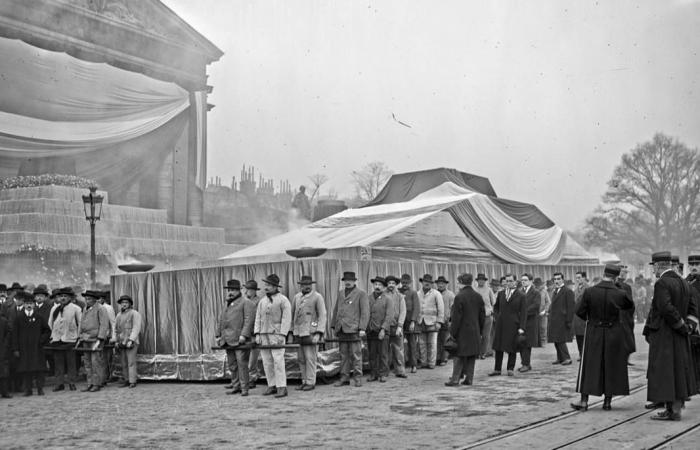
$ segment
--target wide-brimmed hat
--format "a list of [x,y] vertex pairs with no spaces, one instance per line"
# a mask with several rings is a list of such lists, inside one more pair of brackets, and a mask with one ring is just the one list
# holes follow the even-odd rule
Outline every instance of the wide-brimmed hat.
[[343,276],[341,279],[341,281],[357,281],[356,275],[355,272],[349,271],[345,272],[343,272]]
[[275,274],[271,274],[262,280],[262,281],[267,284],[271,285],[275,287],[281,287],[280,281],[279,277]]
[[411,282],[412,280],[412,278],[410,274],[404,274],[402,275],[401,276],[401,282]]
[[700,255],[689,255],[688,258],[688,264],[691,265],[695,265],[700,264]]
[[261,290],[258,288],[258,284],[256,280],[248,280],[245,284],[245,289],[250,290]]
[[93,290],[87,290],[82,294],[84,298],[85,297],[91,297],[97,299],[101,298],[103,297],[103,293],[101,291]]
[[241,290],[241,284],[239,280],[235,279],[232,279],[227,281],[227,283],[224,287],[224,289],[229,290]]
[[54,289],[52,292],[51,296],[52,298],[56,297],[60,295],[64,295],[72,297],[75,297],[75,292],[74,292],[72,287],[61,287],[63,288]]
[[422,283],[425,282],[430,283],[434,283],[432,275],[426,274],[418,280]]
[[479,280],[488,281],[488,279],[485,275],[484,273],[478,273],[476,278],[477,282]]
[[117,303],[121,304],[122,302],[127,301],[133,306],[133,299],[128,295],[124,295],[120,296],[117,302]]
[[298,284],[303,285],[310,285],[316,283],[312,278],[311,276],[307,275],[302,275],[301,279],[297,282]]
[[449,283],[449,281],[442,275],[440,275],[435,281],[435,283],[443,282],[444,283]]
[[33,295],[44,295],[49,296],[50,294],[46,285],[47,284],[39,284],[33,291]]
[[396,277],[392,275],[389,275],[385,277],[385,280],[388,286],[388,284],[391,280],[392,281],[396,284],[399,284],[400,282],[399,278]]
[[385,286],[387,286],[387,282],[385,278],[380,276],[378,276],[370,280],[372,284],[377,282],[381,283]]
[[661,252],[656,252],[652,254],[650,264],[661,263],[670,263],[672,260],[672,256],[670,251],[659,251]]

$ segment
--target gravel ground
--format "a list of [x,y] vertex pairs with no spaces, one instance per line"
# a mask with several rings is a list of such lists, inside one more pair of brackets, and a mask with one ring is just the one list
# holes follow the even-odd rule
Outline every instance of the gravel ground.
[[[421,370],[405,379],[390,377],[386,383],[363,383],[363,387],[320,385],[313,391],[300,393],[290,384],[289,398],[277,399],[262,396],[265,386],[261,384],[246,397],[224,395],[223,383],[142,382],[136,389],[119,389],[113,384],[98,393],[63,392],[53,393],[49,386],[45,397],[0,399],[0,448],[319,448],[455,448],[539,420],[569,412],[568,402],[577,397],[575,387],[577,364],[565,367],[550,364],[555,354],[552,343],[543,348],[533,349],[533,371],[511,377],[486,377],[493,365],[493,358],[477,361],[475,385],[452,388],[443,386],[451,373],[452,363],[430,370]],[[645,383],[647,344],[637,335],[638,352],[633,355],[629,374],[631,388]],[[569,349],[575,355],[575,342]]]

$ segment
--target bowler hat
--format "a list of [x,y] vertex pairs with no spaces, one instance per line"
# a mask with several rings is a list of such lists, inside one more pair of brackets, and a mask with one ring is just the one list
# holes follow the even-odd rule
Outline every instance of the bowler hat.
[[226,286],[224,286],[224,289],[229,290],[240,290],[241,288],[241,284],[239,280],[235,279],[230,279],[232,280],[228,280]]
[[72,287],[62,287],[62,288],[56,289],[53,291],[51,297],[55,297],[60,295],[64,295],[72,297],[76,297]]
[[87,290],[82,294],[84,298],[85,297],[91,297],[97,299],[101,298],[103,296],[102,292],[95,290]]
[[271,285],[275,287],[281,287],[280,281],[279,277],[275,274],[271,274],[264,278],[263,281],[265,283]]
[[356,272],[348,271],[343,273],[343,278],[342,276],[341,281],[357,281],[357,279],[355,273]]
[[680,259],[678,255],[672,255],[671,258],[672,263],[677,264],[680,262]]
[[5,284],[0,284],[0,292],[6,292],[7,290],[7,285]]
[[258,285],[256,280],[248,280],[245,284],[245,289],[250,290],[259,290]]
[[385,286],[387,286],[387,282],[385,278],[380,276],[378,276],[370,280],[372,284],[373,283],[377,283],[377,282],[381,283]]
[[441,282],[445,283],[449,283],[449,281],[445,279],[446,278],[442,275],[439,275],[435,282],[437,283]]
[[22,290],[16,293],[14,298],[21,301],[26,302],[35,302],[34,295]]
[[604,274],[614,276],[614,277],[619,276],[620,272],[620,266],[613,264],[606,264],[604,268]]
[[[688,258],[688,264],[691,265],[695,265],[700,264],[700,255],[689,255]],[[0,285],[0,289],[1,291],[1,286],[3,285]]]
[[123,295],[121,296],[120,296],[117,303],[121,304],[123,302],[128,301],[133,307],[133,299],[128,295]]
[[484,273],[478,273],[476,278],[477,282],[479,280],[488,281],[488,279],[485,275]]
[[411,275],[407,274],[403,274],[401,277],[401,282],[411,282],[412,280],[412,279]]
[[392,275],[387,275],[389,276],[385,277],[385,280],[388,286],[388,284],[391,280],[392,281],[396,284],[400,284],[400,280],[396,277]]
[[419,282],[424,283],[422,282],[432,283],[434,282],[433,279],[432,275],[426,274],[421,278],[420,277]]
[[50,294],[47,288],[46,284],[39,284],[33,291],[33,295],[44,295],[49,296]]
[[298,284],[303,285],[309,285],[315,283],[315,281],[313,281],[312,277],[308,275],[302,275],[301,279],[298,282]]
[[13,282],[10,288],[9,287],[9,291],[15,290],[19,290],[20,291],[24,290],[24,287],[17,282]]
[[672,261],[672,257],[671,252],[667,251],[662,251],[654,253],[651,255],[652,260],[650,264],[661,263],[669,263]]

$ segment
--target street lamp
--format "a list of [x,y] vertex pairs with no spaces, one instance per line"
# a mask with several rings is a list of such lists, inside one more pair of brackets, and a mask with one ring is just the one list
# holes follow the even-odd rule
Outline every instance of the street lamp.
[[91,239],[91,247],[90,251],[91,261],[90,275],[91,279],[91,288],[95,288],[96,268],[95,230],[95,222],[101,219],[103,196],[96,193],[98,187],[92,186],[88,195],[82,195],[86,220],[90,221]]

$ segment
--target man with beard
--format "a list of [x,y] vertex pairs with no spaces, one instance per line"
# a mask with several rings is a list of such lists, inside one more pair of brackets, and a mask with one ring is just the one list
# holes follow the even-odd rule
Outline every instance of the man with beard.
[[[577,315],[574,315],[573,324],[573,330],[577,345],[580,361],[583,348],[583,344],[586,327],[586,322]],[[586,271],[580,271],[575,273],[574,301],[577,306],[585,289],[589,286]]]
[[666,410],[651,418],[658,420],[671,420],[676,421],[681,419],[681,409],[686,399],[697,393],[695,375],[692,370],[692,361],[688,336],[697,328],[698,320],[697,304],[690,297],[690,286],[673,269],[670,251],[653,253],[652,262],[658,279],[654,286],[654,292],[651,307],[643,333],[649,343],[648,366],[647,376],[648,382],[648,400],[654,404],[665,403]]
[[336,300],[332,323],[332,327],[339,341],[339,352],[341,357],[340,380],[333,385],[339,387],[349,383],[351,377],[354,381],[356,387],[361,386],[362,366],[362,352],[361,339],[365,334],[369,318],[369,299],[365,292],[356,287],[357,278],[354,272],[348,271],[343,274],[342,280],[345,288],[339,292]]
[[494,310],[497,315],[493,347],[495,351],[495,360],[494,369],[488,376],[500,376],[501,372],[504,352],[508,353],[507,368],[507,375],[513,377],[517,353],[517,340],[520,336],[525,334],[525,328],[527,320],[527,306],[524,294],[516,288],[517,284],[515,275],[508,273],[505,277],[506,288],[498,293]]
[[576,314],[588,322],[576,390],[581,394],[580,402],[570,404],[576,410],[587,410],[589,395],[599,396],[604,394],[603,410],[611,410],[611,400],[614,395],[629,395],[629,385],[626,361],[626,332],[622,324],[621,311],[632,309],[634,305],[631,296],[625,291],[618,288],[613,282],[620,272],[619,266],[608,264],[604,269],[602,282],[585,290],[580,301],[576,306]]
[[431,275],[427,274],[418,280],[422,285],[422,289],[418,292],[418,296],[421,307],[421,312],[419,322],[420,327],[419,344],[419,354],[423,364],[420,368],[429,369],[434,369],[437,359],[437,343],[438,331],[440,330],[444,320],[444,303],[441,295],[437,290],[433,288],[434,281]]
[[461,375],[466,374],[462,385],[472,385],[476,359],[480,352],[481,346],[481,335],[484,330],[485,310],[483,297],[472,289],[473,276],[469,274],[463,274],[458,277],[458,285],[459,291],[454,301],[452,319],[450,327],[450,334],[457,343],[457,349],[453,359],[453,369],[452,376],[449,381],[444,384],[447,386],[458,386]]
[[13,352],[17,362],[16,371],[24,379],[24,396],[32,396],[32,383],[35,382],[37,390],[37,395],[45,395],[43,390],[46,368],[46,362],[43,347],[48,340],[51,331],[48,325],[41,316],[34,314],[35,305],[34,296],[21,290],[15,295],[21,299],[24,306],[22,313],[16,316],[12,330],[13,335],[12,344]]
[[374,290],[369,299],[369,319],[367,329],[367,335],[370,371],[370,375],[366,381],[371,382],[375,381],[386,382],[385,377],[389,374],[388,361],[388,342],[387,335],[390,329],[390,312],[393,308],[391,301],[385,294],[387,285],[386,280],[382,277],[377,277],[371,280]]
[[135,388],[138,379],[137,370],[137,355],[139,343],[139,336],[142,330],[143,324],[140,313],[133,308],[133,299],[128,295],[123,295],[117,300],[121,311],[116,315],[115,330],[112,340],[116,345],[119,350],[122,380],[121,387]]
[[564,286],[564,276],[560,271],[554,274],[554,288],[552,292],[552,300],[549,314],[548,341],[554,344],[556,352],[556,360],[551,364],[571,365],[572,361],[568,349],[567,342],[572,342],[572,326],[576,305],[574,297],[574,292]]
[[[98,341],[103,345],[111,336],[111,325],[108,313],[105,308],[96,301],[101,297],[100,291],[87,290],[83,295],[86,302],[86,309],[82,316],[79,331],[79,340],[86,342],[93,342]],[[105,366],[103,355],[102,348],[95,351],[86,351],[83,355],[83,360],[87,378],[88,386],[81,392],[96,392],[100,390],[104,382]]]
[[441,274],[436,280],[437,289],[440,293],[443,299],[444,321],[438,332],[437,359],[437,365],[441,366],[446,364],[449,356],[444,349],[444,344],[450,334],[449,328],[452,306],[454,301],[455,295],[451,290],[447,289],[447,284],[450,282]]
[[[281,286],[279,278],[275,273],[263,279],[265,295],[260,301],[257,309],[254,330],[256,344],[264,346],[283,346],[291,326],[291,306],[289,300],[278,291]],[[277,398],[287,397],[287,386],[285,362],[284,358],[285,348],[261,348],[261,354],[268,387],[262,395],[273,395]]]
[[75,294],[72,288],[68,287],[55,291],[57,302],[52,308],[48,324],[51,329],[51,347],[55,348],[52,352],[55,365],[56,385],[53,389],[54,392],[65,390],[66,373],[70,391],[76,390],[77,372],[77,360],[74,348],[77,341],[82,313],[81,309],[73,301]]
[[404,322],[404,327],[403,331],[406,336],[406,342],[404,348],[404,356],[405,366],[410,368],[410,373],[415,373],[418,363],[417,331],[416,326],[420,317],[420,301],[416,292],[412,286],[412,277],[408,274],[403,274],[400,281],[401,285],[399,291],[403,294],[406,308],[406,314]]
[[[260,378],[259,362],[260,358],[260,349],[255,347],[251,349],[249,359],[249,389],[255,389],[257,380]],[[245,296],[252,304],[255,317],[260,299],[258,295],[259,288],[256,280],[250,280],[245,283]]]
[[517,370],[522,373],[527,372],[531,370],[531,357],[532,347],[537,346],[539,338],[539,329],[537,319],[540,309],[540,301],[541,297],[539,292],[532,285],[532,275],[526,273],[522,275],[521,280],[522,291],[525,297],[526,307],[526,320],[525,329],[526,339],[520,351],[521,359],[521,367]]
[[298,362],[301,374],[302,384],[295,390],[310,391],[315,389],[319,340],[323,338],[326,327],[327,315],[323,296],[312,287],[315,282],[310,275],[303,275],[299,281],[300,291],[293,299],[291,307],[292,315],[292,329],[294,340],[300,346],[298,350]]
[[406,378],[404,362],[403,343],[403,328],[406,316],[406,308],[405,299],[403,295],[399,293],[397,287],[400,281],[394,276],[390,275],[385,278],[387,285],[387,289],[385,295],[390,301],[391,308],[389,312],[390,323],[390,329],[388,334],[389,346],[389,355],[390,365],[393,365],[395,375],[400,378]]
[[247,396],[249,387],[248,369],[250,352],[249,348],[238,348],[236,347],[250,345],[255,317],[252,302],[241,295],[241,285],[239,280],[231,278],[223,288],[227,291],[226,306],[220,314],[216,329],[216,340],[218,345],[226,348],[227,361],[231,377],[231,384],[225,387],[232,389],[226,394],[231,395],[239,393],[243,396]]

